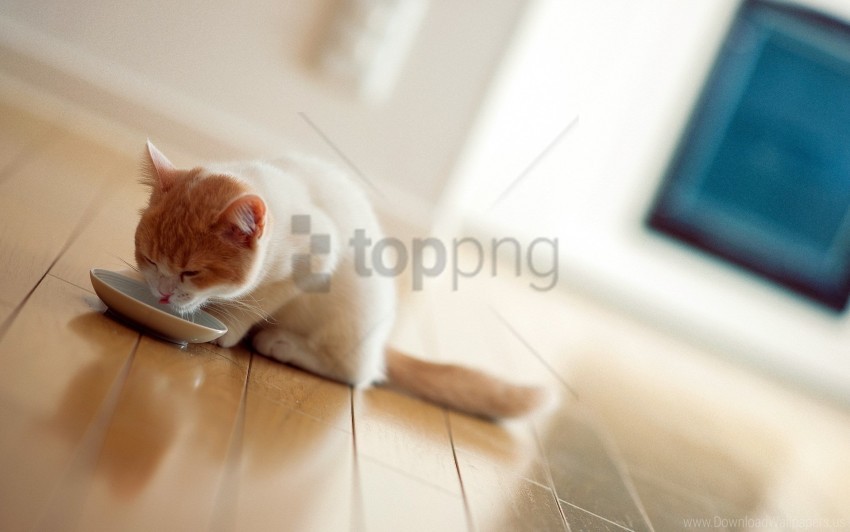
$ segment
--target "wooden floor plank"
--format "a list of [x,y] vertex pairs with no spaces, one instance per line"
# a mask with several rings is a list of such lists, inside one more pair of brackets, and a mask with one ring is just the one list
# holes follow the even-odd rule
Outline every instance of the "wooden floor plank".
[[354,391],[354,408],[359,490],[366,530],[466,530],[468,525],[461,486],[447,428],[444,410],[424,402],[385,389],[374,388]]
[[715,516],[735,517],[735,514],[725,514],[722,509],[715,506],[710,499],[689,492],[679,486],[667,485],[654,480],[636,476],[634,479],[637,491],[646,505],[646,510],[655,530],[698,530],[697,522],[716,524]]
[[[592,413],[578,407],[560,409],[545,421],[545,426],[539,429],[541,444],[552,478],[552,486],[559,499],[575,507],[631,530],[640,531],[652,530],[642,511],[635,500],[622,470],[595,426],[595,418]],[[567,516],[568,524],[574,525]]]
[[[571,530],[601,532],[629,532],[630,528],[625,528],[619,524],[560,500],[561,506],[568,522]],[[678,527],[671,530],[681,530]]]
[[59,139],[23,162],[0,186],[0,245],[3,249],[0,259],[0,301],[17,306],[31,290],[58,256],[91,207],[95,212],[98,206],[91,204],[97,197],[116,162],[115,153],[86,139],[66,132]]
[[343,431],[351,432],[351,413],[350,387],[344,385],[259,355],[255,354],[252,364],[252,373],[248,391],[256,401],[261,400],[276,403],[286,408],[297,410],[322,422]]
[[347,386],[324,380],[301,371],[255,355],[252,364],[246,397],[241,445],[232,481],[232,501],[222,501],[222,506],[232,509],[232,515],[223,515],[221,520],[237,530],[279,531],[324,530],[352,530],[353,443],[350,414],[350,392]]
[[434,531],[449,532],[470,530],[462,496],[425,483],[403,471],[368,457],[361,457],[358,461],[360,485],[362,491],[364,528],[368,531],[394,531],[398,530],[430,532]]
[[503,463],[483,460],[474,454],[458,451],[458,463],[466,497],[472,516],[475,530],[480,530],[514,532],[512,531],[567,531],[565,523],[559,511],[557,498],[549,487],[529,480],[520,476],[511,474],[510,467],[506,467]]
[[0,439],[0,497],[4,509],[0,514],[0,530],[27,530],[38,521],[62,480],[73,468],[74,461],[92,450],[81,446],[97,445],[98,434],[87,434],[94,430],[106,396],[124,367],[138,338],[138,334],[108,320],[101,314],[104,309],[92,295],[48,275],[34,292],[0,343],[0,417],[3,423]]
[[115,271],[125,270],[135,264],[134,255],[134,232],[139,217],[138,212],[145,202],[147,190],[135,182],[134,177],[138,163],[131,159],[117,157],[113,164],[106,182],[107,191],[98,198],[99,202],[91,219],[86,221],[86,226],[76,237],[74,242],[52,267],[49,273],[79,286],[90,289],[89,271],[93,268],[103,268]]
[[380,388],[372,388],[364,390],[356,390],[354,410],[358,455],[365,456],[447,492],[460,495],[461,489],[453,456],[444,410],[417,399],[401,395],[393,391]]
[[138,348],[88,485],[78,485],[71,488],[78,491],[87,489],[88,494],[80,508],[79,526],[81,530],[111,530],[202,529],[210,524],[222,478],[222,473],[241,402],[249,354],[243,350],[227,350],[205,345],[196,345],[184,348],[144,337]]
[[0,326],[11,316],[13,312],[15,307],[10,304],[0,302]]
[[565,525],[557,504],[557,498],[550,486],[548,471],[530,427],[523,420],[501,425],[458,414],[450,414],[451,433],[467,504],[477,530],[565,530]]
[[531,428],[524,420],[502,423],[495,423],[457,413],[449,413],[449,419],[453,444],[456,451],[474,455],[479,459],[502,467],[505,474],[521,477],[540,484],[546,484],[548,476]]
[[42,148],[56,136],[58,129],[55,125],[39,119],[8,102],[0,100],[0,183],[8,178],[15,168],[27,159],[35,151]]

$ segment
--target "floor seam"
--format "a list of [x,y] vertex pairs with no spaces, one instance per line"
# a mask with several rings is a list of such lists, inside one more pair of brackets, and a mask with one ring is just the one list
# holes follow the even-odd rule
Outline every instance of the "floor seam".
[[452,456],[455,467],[460,488],[467,522],[468,529],[472,531],[476,530],[469,502],[463,480],[463,477],[458,459],[457,451],[454,442],[450,417],[448,411],[443,408],[443,412],[450,445],[452,452]]
[[612,437],[597,421],[594,421],[592,426],[600,439],[602,444],[628,493],[632,501],[651,532],[655,532],[654,528],[629,472],[628,465],[621,454]]
[[543,469],[549,489],[555,501],[556,507],[566,531],[571,532],[571,527],[564,511],[560,503],[560,498],[557,491],[551,470],[548,457],[544,451],[543,445],[536,427],[533,423],[530,423],[530,429],[534,437],[538,454],[542,463]]
[[635,532],[634,530],[597,514],[581,507],[559,498],[558,500],[564,504],[566,504],[573,508],[606,522],[629,532]]
[[0,325],[0,340],[2,340],[20,313],[26,305],[34,293],[81,234],[91,221],[95,218],[97,209],[104,199],[112,193],[111,188],[108,183],[104,182],[98,192],[93,196],[75,225],[65,242],[60,248],[57,254],[38,280],[17,305],[13,309],[5,320]]
[[351,480],[352,484],[351,503],[351,529],[355,532],[362,532],[366,530],[365,519],[365,508],[362,489],[362,482],[360,470],[360,456],[357,446],[357,441],[355,397],[355,386],[349,386],[352,446],[352,476]]

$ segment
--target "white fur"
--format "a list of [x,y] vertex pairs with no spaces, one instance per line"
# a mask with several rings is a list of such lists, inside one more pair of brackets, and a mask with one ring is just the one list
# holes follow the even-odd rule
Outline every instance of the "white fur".
[[[348,240],[361,228],[373,241],[382,238],[380,227],[368,200],[359,188],[340,170],[319,161],[308,159],[286,158],[270,163],[237,163],[205,167],[209,173],[230,175],[244,182],[267,203],[266,229],[259,241],[259,251],[248,281],[237,293],[220,295],[240,300],[246,307],[212,306],[209,310],[225,322],[230,331],[217,342],[224,347],[235,345],[254,327],[259,328],[252,343],[260,353],[325,376],[353,384],[368,384],[384,378],[384,350],[395,316],[395,293],[393,279],[378,275],[360,276],[354,266],[354,251]],[[330,274],[329,292],[312,292],[303,290],[296,281],[293,269],[295,255],[310,253],[310,235],[295,235],[289,230],[292,215],[309,215],[311,235],[329,235],[331,245],[329,254],[310,254],[310,272]],[[268,316],[268,320],[258,320],[257,307]]]

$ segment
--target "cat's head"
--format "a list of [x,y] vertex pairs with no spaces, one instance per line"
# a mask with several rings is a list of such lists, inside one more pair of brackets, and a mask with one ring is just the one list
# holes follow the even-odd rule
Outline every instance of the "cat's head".
[[212,173],[202,168],[186,170],[176,168],[152,143],[148,142],[143,163],[144,183],[151,187],[149,203],[142,211],[135,235],[135,256],[137,264],[151,291],[163,303],[169,303],[179,311],[188,313],[198,309],[211,298],[233,298],[244,292],[257,274],[267,219],[266,205],[260,197],[250,192],[245,184],[231,176]]

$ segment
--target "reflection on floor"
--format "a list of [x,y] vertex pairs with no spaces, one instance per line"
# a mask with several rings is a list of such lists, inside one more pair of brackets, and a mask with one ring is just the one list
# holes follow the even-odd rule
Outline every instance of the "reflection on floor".
[[437,278],[422,291],[405,293],[394,343],[428,358],[468,363],[517,380],[545,383],[563,392],[563,405],[542,418],[499,425],[457,414],[384,389],[353,390],[239,349],[194,345],[184,349],[154,340],[107,318],[86,277],[91,266],[121,269],[132,254],[132,233],[144,191],[135,184],[136,146],[129,147],[28,114],[8,96],[0,107],[0,430],[0,528],[4,530],[484,530],[630,530],[850,528],[850,416],[756,377],[574,295],[535,292],[521,281],[483,276],[455,291]]

